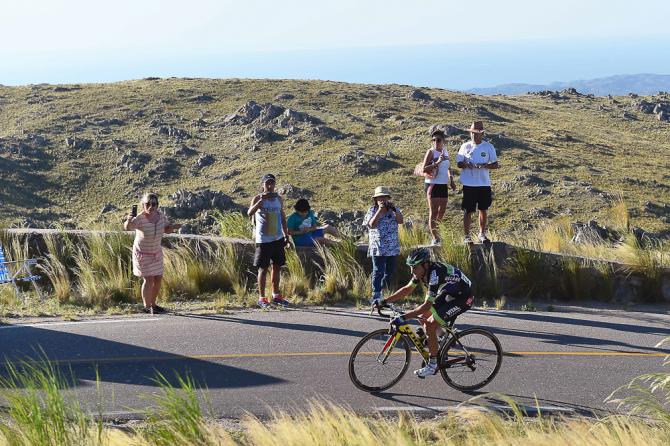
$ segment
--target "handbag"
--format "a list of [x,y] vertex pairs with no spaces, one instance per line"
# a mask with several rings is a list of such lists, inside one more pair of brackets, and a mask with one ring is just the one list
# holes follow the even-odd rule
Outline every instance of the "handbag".
[[[426,178],[427,179],[434,179],[435,177],[435,173],[437,169],[433,169],[432,172],[424,172],[423,169],[423,162],[420,162],[415,166],[414,171],[414,175]],[[444,153],[444,149],[442,149],[442,153]],[[434,158],[430,160],[432,162]]]

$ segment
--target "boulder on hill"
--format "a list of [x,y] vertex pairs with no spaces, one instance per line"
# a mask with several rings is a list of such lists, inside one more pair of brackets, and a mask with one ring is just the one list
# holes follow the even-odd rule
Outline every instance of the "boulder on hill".
[[319,138],[332,139],[337,140],[342,139],[347,136],[337,130],[327,126],[323,125],[318,125],[320,126],[313,127],[308,130],[308,134],[314,137]]
[[210,154],[206,154],[199,157],[196,163],[197,167],[202,168],[212,165],[215,161],[215,158]]
[[313,192],[305,188],[301,188],[294,186],[290,184],[286,184],[277,189],[277,191],[279,194],[291,199],[308,198],[313,197]]
[[179,139],[190,139],[191,135],[187,131],[183,130],[171,125],[166,125],[168,126],[163,126],[159,127],[158,134],[173,137]]
[[117,162],[117,169],[122,168],[134,173],[142,169],[145,165],[151,158],[151,156],[145,153],[142,153],[135,150],[130,150],[123,155]]
[[254,120],[259,117],[262,111],[262,107],[254,101],[249,101],[241,106],[235,113],[224,116],[223,123],[225,125],[245,125],[250,123]]
[[147,178],[155,177],[152,179],[156,179],[162,181],[175,178],[179,176],[179,165],[175,159],[166,157],[162,157],[157,159],[153,167],[147,171]]
[[270,143],[282,139],[282,135],[278,134],[273,130],[269,128],[255,128],[248,134],[248,138],[256,142],[261,143]]
[[280,127],[285,128],[298,124],[302,124],[306,123],[309,124],[318,125],[323,123],[321,120],[306,113],[287,108],[283,113],[278,119],[277,123]]
[[441,131],[448,137],[460,134],[467,134],[468,132],[460,129],[454,126],[447,124],[434,124],[429,127],[428,134],[429,136],[436,131]]
[[231,210],[241,210],[240,206],[235,204],[229,196],[219,191],[212,191],[208,189],[197,191],[192,191],[180,189],[167,197],[174,202],[174,206],[168,206],[162,208],[168,217],[177,218],[193,218],[201,212],[207,210],[218,210],[222,211]]
[[433,98],[427,93],[426,93],[419,89],[415,89],[408,93],[407,97],[412,100],[421,101],[429,101]]
[[202,94],[194,96],[193,96],[188,99],[189,102],[204,103],[208,103],[213,101],[216,99],[212,96],[207,94]]
[[198,151],[192,148],[185,145],[182,145],[178,148],[174,149],[174,152],[173,152],[175,156],[185,157],[189,157],[194,156],[198,154]]
[[365,176],[383,172],[395,167],[399,167],[399,164],[385,156],[377,155],[373,155],[371,156],[364,153],[362,149],[355,149],[338,157],[338,162],[353,169],[357,174]]
[[79,149],[85,150],[91,148],[93,144],[91,140],[87,139],[80,138],[74,137],[68,137],[65,139],[65,143],[68,148]]
[[572,243],[589,243],[594,244],[606,242],[616,243],[621,241],[621,234],[614,230],[605,226],[601,226],[594,220],[592,220],[587,223],[576,222],[571,225],[573,230],[574,235],[572,239]]

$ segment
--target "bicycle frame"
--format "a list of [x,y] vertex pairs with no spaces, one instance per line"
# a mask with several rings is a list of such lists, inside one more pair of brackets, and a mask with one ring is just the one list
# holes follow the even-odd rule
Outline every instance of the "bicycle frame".
[[405,324],[395,328],[395,335],[389,338],[389,339],[380,353],[377,357],[378,361],[383,364],[385,363],[394,347],[401,337],[405,336],[410,339],[417,350],[427,362],[429,359],[429,353],[419,338],[409,324]]

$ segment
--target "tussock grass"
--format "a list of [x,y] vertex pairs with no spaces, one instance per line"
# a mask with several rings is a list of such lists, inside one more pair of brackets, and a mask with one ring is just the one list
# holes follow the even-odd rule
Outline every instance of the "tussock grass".
[[74,254],[75,266],[74,273],[78,280],[77,290],[81,301],[88,305],[104,308],[112,304],[130,301],[135,286],[132,280],[132,266],[130,256],[131,237],[125,233],[120,232],[108,234],[93,233],[86,243],[77,247]]
[[[364,417],[349,409],[325,402],[314,402],[303,412],[275,411],[272,419],[262,421],[250,415],[242,420],[242,431],[233,434],[224,430],[208,416],[206,389],[198,389],[192,377],[175,375],[176,386],[162,374],[156,375],[159,393],[148,397],[154,404],[146,411],[147,424],[125,433],[109,429],[85,414],[76,400],[64,398],[62,390],[67,386],[67,379],[47,360],[36,363],[25,363],[18,367],[8,364],[8,377],[1,380],[2,394],[9,403],[8,420],[0,423],[0,445],[114,445],[118,444],[155,445],[300,446],[304,445],[343,446],[368,446],[381,444],[416,446],[542,445],[607,446],[645,445],[666,446],[670,440],[670,372],[642,375],[611,394],[608,400],[635,416],[616,415],[598,419],[575,416],[570,418],[539,416],[530,420],[512,398],[497,394],[493,396],[509,404],[509,411],[503,414],[486,411],[477,407],[482,396],[477,397],[462,405],[462,409],[433,420],[423,421],[402,414],[396,419],[378,416]],[[665,366],[670,365],[670,356],[665,358]],[[614,398],[618,393],[625,393],[621,398]]]
[[283,289],[284,296],[287,298],[307,298],[311,289],[311,279],[299,254],[295,249],[286,249],[286,267],[282,272],[281,284]]
[[79,445],[84,446],[101,444],[102,427],[84,412],[76,398],[67,398],[62,391],[69,383],[69,379],[43,356],[39,362],[23,362],[18,365],[5,363],[6,376],[0,377],[1,395],[7,402],[9,423],[0,422],[0,445],[4,441],[9,445],[42,446]]
[[194,245],[186,242],[177,245],[171,249],[164,249],[164,257],[165,265],[163,286],[160,294],[165,298],[181,297],[186,298],[197,298],[201,293],[210,292],[222,292],[231,291],[242,297],[247,293],[247,277],[243,270],[243,259],[233,243],[212,243],[200,242]]
[[155,407],[146,411],[146,418],[149,424],[147,429],[140,431],[140,435],[148,444],[160,446],[200,445],[205,446],[221,444],[217,438],[219,436],[213,426],[207,423],[203,409],[198,399],[198,389],[192,377],[190,376],[183,377],[176,375],[178,387],[174,387],[164,375],[157,373],[155,380],[160,388],[160,393],[152,397]]
[[[670,429],[670,372],[659,372],[639,376],[630,381],[627,385],[621,387],[614,391],[606,400],[617,405],[619,409],[624,409],[633,414],[651,418],[659,423],[662,428]],[[660,348],[665,345],[670,344],[670,336],[658,343],[655,347]],[[664,358],[664,366],[670,367],[670,354]],[[616,396],[621,393],[625,394],[618,398]]]
[[226,237],[242,239],[252,239],[253,231],[251,219],[241,212],[230,211],[226,212],[217,211],[212,214],[218,227],[219,233],[222,237]]
[[341,242],[332,247],[317,245],[316,250],[320,259],[316,266],[320,272],[319,282],[322,288],[323,298],[330,299],[346,299],[355,296],[371,296],[370,278],[365,272],[361,264],[357,261],[356,254],[357,250],[355,241],[351,238],[344,238]]

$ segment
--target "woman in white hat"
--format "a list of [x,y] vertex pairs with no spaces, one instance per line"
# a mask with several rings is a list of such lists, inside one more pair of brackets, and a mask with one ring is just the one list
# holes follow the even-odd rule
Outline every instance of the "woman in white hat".
[[403,217],[401,211],[390,201],[391,197],[389,188],[380,186],[375,189],[373,196],[374,203],[368,210],[363,222],[369,233],[368,257],[371,257],[373,267],[372,276],[373,302],[382,298],[382,288],[388,288],[394,271],[396,258],[400,253],[400,244],[397,226],[403,223]]

